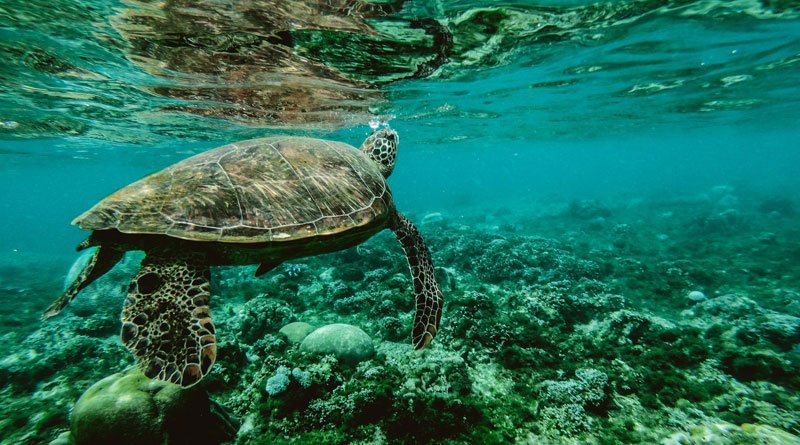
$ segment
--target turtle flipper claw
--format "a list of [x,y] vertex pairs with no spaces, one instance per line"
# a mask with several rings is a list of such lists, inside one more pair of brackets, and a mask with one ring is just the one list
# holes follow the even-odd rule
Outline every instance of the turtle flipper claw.
[[128,295],[123,308],[121,337],[124,344],[132,351],[138,362],[139,366],[147,377],[170,382],[186,387],[195,385],[208,373],[216,358],[216,342],[215,329],[208,306],[211,294],[209,268],[204,259],[185,256],[161,256],[149,254],[142,263],[141,270],[131,282]]

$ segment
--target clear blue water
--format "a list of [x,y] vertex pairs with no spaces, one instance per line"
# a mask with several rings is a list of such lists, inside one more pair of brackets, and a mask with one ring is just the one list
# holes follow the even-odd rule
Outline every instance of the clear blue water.
[[[644,203],[673,203],[663,211],[679,212],[682,204],[702,202],[725,185],[738,200],[737,211],[756,208],[764,199],[777,197],[796,205],[800,187],[800,3],[793,1],[537,1],[478,2],[463,0],[393,2],[380,13],[363,10],[348,16],[307,1],[308,10],[291,3],[261,1],[238,7],[217,1],[171,2],[3,0],[0,7],[0,228],[2,303],[25,309],[3,313],[5,328],[24,325],[26,333],[37,330],[36,316],[54,296],[74,258],[74,248],[87,234],[69,224],[73,218],[117,188],[193,154],[234,141],[276,134],[308,135],[360,145],[372,115],[384,116],[401,135],[399,162],[389,181],[399,208],[417,220],[437,211],[451,222],[496,234],[496,227],[474,222],[509,208],[520,224],[555,215],[572,201],[598,200],[628,218],[613,223],[648,226],[651,214],[624,213]],[[773,227],[755,220],[715,241],[732,245],[765,232],[779,232],[778,248],[796,253],[797,233],[789,219]],[[786,256],[782,266],[793,271],[774,277],[786,291],[800,292],[795,257]],[[4,425],[4,443],[17,443],[26,427]],[[444,44],[414,25],[423,18],[450,41]],[[761,419],[762,423],[798,434],[798,425]],[[532,222],[528,232],[563,241],[575,234],[540,233]],[[37,430],[43,436],[69,427],[64,421]],[[699,237],[698,250],[714,256],[705,238]],[[798,399],[797,387],[787,385],[783,396]],[[280,58],[263,49],[280,48]],[[721,286],[736,294],[736,284]],[[2,354],[16,353],[8,345]]]

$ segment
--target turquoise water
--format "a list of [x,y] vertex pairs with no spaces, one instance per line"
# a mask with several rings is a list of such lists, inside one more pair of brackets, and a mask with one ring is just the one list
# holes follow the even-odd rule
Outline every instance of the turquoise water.
[[[210,430],[197,433],[212,443],[800,443],[800,242],[798,224],[800,93],[800,3],[793,1],[507,1],[281,2],[7,1],[0,2],[0,224],[0,321],[1,443],[48,443],[69,430],[77,443],[135,443],[130,428],[143,434],[142,443],[196,441],[181,423],[202,416]],[[359,147],[376,115],[401,134],[397,166],[388,181],[399,210],[416,222],[431,251],[445,300],[441,329],[429,349],[415,354],[408,343],[414,296],[401,248],[387,230],[354,249],[291,261],[258,279],[248,267],[212,269],[212,311],[217,324],[219,356],[212,374],[184,395],[175,389],[160,421],[149,420],[137,404],[126,420],[113,420],[107,433],[81,430],[76,400],[96,382],[136,363],[119,338],[119,313],[141,256],[132,255],[86,290],[59,316],[42,323],[39,316],[61,292],[77,246],[88,235],[69,222],[112,191],[187,157],[235,141],[282,134],[338,140]],[[277,332],[292,321],[355,324],[372,338],[377,355],[356,367],[303,352]],[[198,397],[214,408],[199,414],[183,407],[181,397]]]

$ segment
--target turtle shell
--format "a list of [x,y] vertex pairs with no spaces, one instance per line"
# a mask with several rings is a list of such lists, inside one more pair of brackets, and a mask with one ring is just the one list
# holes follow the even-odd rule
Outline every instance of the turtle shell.
[[377,165],[359,150],[347,144],[310,138],[285,137],[249,140],[226,145],[191,157],[118,190],[75,219],[73,223],[86,230],[116,229],[127,234],[161,234],[193,241],[214,241],[236,243],[254,243],[296,240],[315,236],[332,235],[359,227],[385,224],[394,207],[390,191]]

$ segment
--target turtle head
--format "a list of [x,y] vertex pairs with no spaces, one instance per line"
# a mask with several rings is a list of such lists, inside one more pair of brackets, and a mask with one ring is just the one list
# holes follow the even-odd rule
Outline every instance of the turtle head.
[[382,128],[374,131],[364,142],[360,148],[370,159],[377,163],[384,177],[388,177],[392,173],[396,159],[399,136],[396,131],[389,128]]

